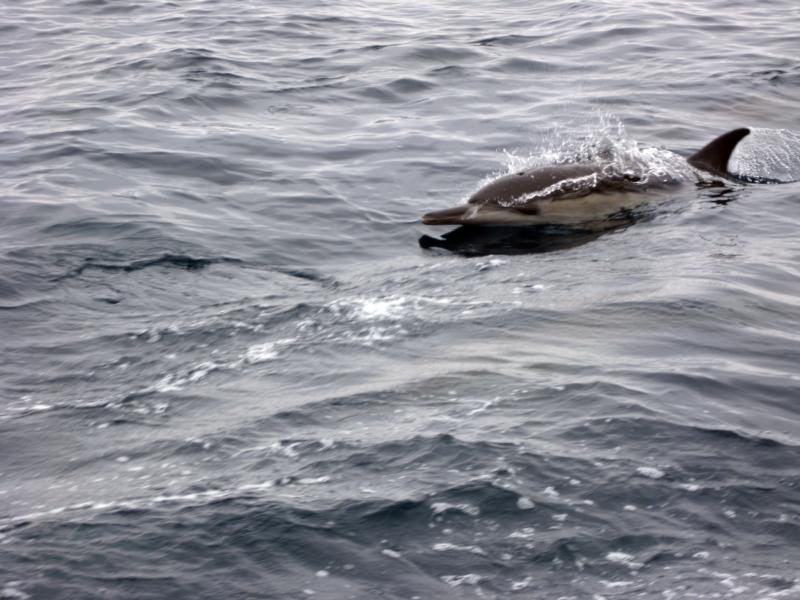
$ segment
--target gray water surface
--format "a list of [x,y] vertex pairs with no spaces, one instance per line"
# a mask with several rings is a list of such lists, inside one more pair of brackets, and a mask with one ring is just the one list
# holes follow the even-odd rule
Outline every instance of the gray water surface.
[[[472,3],[152,1],[7,2],[0,30],[0,599],[266,598],[371,599],[800,599],[800,183],[800,10],[794,1]],[[629,225],[601,234],[533,230],[526,239],[469,239],[453,250],[421,248],[417,239],[449,231],[418,224],[420,213],[458,204],[494,175],[591,149],[644,160],[689,154],[728,129],[753,127],[730,163],[739,174],[784,180],[780,185],[728,182],[722,187],[684,183]]]

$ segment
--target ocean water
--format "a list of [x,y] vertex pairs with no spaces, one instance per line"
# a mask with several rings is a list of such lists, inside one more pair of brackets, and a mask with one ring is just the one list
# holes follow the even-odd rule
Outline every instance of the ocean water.
[[[800,182],[800,9],[795,1],[453,2],[214,1],[33,0],[4,4],[0,35],[0,599],[496,599],[569,600],[800,599]],[[739,174],[783,183],[684,184],[624,227],[604,232],[450,230],[420,225],[420,214],[460,203],[487,180],[510,169],[599,152],[679,176],[684,157],[726,130],[753,127],[730,163]]]

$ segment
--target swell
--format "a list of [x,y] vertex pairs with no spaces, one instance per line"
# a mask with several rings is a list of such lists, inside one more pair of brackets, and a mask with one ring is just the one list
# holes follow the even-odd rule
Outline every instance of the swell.
[[[351,590],[381,591],[384,597],[399,598],[413,592],[436,591],[449,596],[448,587],[477,586],[485,592],[509,594],[544,584],[551,589],[563,589],[561,569],[578,569],[580,574],[570,582],[573,590],[660,573],[658,582],[647,587],[659,595],[683,581],[711,594],[726,587],[708,572],[718,568],[718,542],[698,539],[689,531],[660,524],[630,510],[620,523],[606,523],[604,536],[588,534],[578,512],[554,528],[546,510],[518,509],[519,497],[508,490],[484,483],[456,487],[418,499],[357,501],[321,509],[298,508],[282,502],[265,502],[254,493],[230,497],[165,498],[149,507],[119,506],[91,517],[72,515],[69,524],[55,519],[35,524],[22,522],[4,530],[10,541],[1,546],[6,573],[18,579],[27,593],[52,592],[52,583],[68,573],[75,589],[92,589],[98,582],[119,593],[132,583],[140,590],[155,586],[181,598],[195,591],[174,577],[174,572],[205,574],[203,589],[258,589],[260,594],[295,595],[318,584],[327,590],[347,582]],[[63,557],[51,566],[49,581],[32,577],[30,562],[45,554]],[[795,583],[767,570],[766,590],[790,590]],[[78,557],[68,552],[75,540],[92,540]],[[799,532],[795,525],[785,526],[783,536],[796,539]],[[104,576],[89,566],[100,562],[112,576]],[[639,519],[639,533],[631,534],[628,528]],[[234,556],[238,569],[228,568]],[[268,572],[256,565],[271,564]],[[198,566],[197,555],[207,557]]]
[[188,255],[176,254],[164,254],[156,258],[139,260],[124,264],[114,264],[99,262],[87,257],[82,265],[54,279],[56,281],[77,277],[87,270],[94,269],[102,271],[128,273],[152,267],[172,267],[189,271],[201,270],[213,264],[229,263],[240,264],[244,262],[239,259],[230,257],[196,258]]

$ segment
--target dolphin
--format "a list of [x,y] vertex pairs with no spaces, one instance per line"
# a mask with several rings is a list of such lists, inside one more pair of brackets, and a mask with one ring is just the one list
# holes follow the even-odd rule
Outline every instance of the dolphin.
[[[681,180],[668,174],[637,172],[633,170],[621,170],[616,165],[591,162],[536,167],[494,179],[472,195],[464,205],[424,214],[421,218],[422,224],[433,225],[558,225],[571,227],[604,228],[603,223],[612,222],[617,218],[627,218],[631,210],[644,203],[642,191],[668,190]],[[729,158],[739,142],[751,132],[746,127],[724,133],[685,160],[694,168],[723,178],[736,179],[728,170]]]

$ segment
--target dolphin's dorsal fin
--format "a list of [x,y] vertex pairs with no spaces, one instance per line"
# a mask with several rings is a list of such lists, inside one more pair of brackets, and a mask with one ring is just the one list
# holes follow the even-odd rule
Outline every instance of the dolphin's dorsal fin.
[[740,128],[728,132],[718,137],[688,158],[687,162],[697,168],[702,169],[717,174],[725,175],[729,174],[727,168],[730,157],[740,140],[747,136],[751,131],[747,128]]

